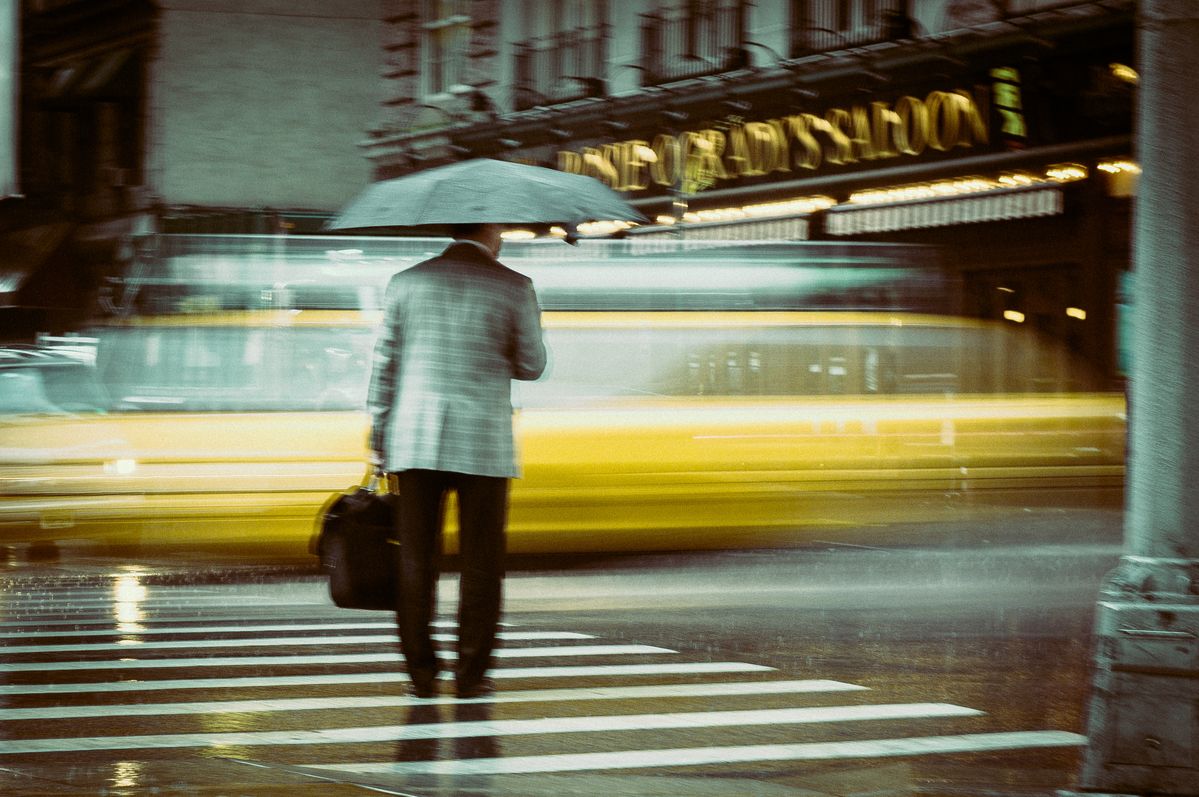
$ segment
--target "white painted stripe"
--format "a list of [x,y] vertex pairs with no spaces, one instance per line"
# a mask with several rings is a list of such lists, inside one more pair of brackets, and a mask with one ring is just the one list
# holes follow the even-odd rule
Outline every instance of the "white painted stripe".
[[40,614],[65,614],[64,610],[72,611],[77,609],[88,610],[116,604],[144,604],[156,600],[170,599],[179,602],[195,600],[225,600],[228,609],[229,596],[216,592],[208,591],[204,592],[161,590],[157,587],[143,587],[145,591],[138,590],[137,596],[121,596],[113,590],[103,590],[99,592],[25,592],[7,601],[9,606],[18,606],[24,610],[35,610]]
[[[398,644],[398,637],[394,630],[390,635],[312,635],[300,637],[272,637],[155,641],[131,639],[110,643],[74,643],[54,645],[21,645],[4,647],[7,655],[35,653],[81,653],[107,651],[124,651],[253,647],[389,644]],[[571,632],[499,632],[500,639],[511,641],[543,641],[593,639],[593,636]],[[457,636],[448,634],[431,634],[434,641],[452,642],[457,640]],[[126,636],[137,637],[137,632],[131,632]]]
[[[390,630],[395,632],[396,622],[316,623],[303,623],[255,625],[200,625],[156,627],[148,627],[142,622],[128,623],[119,629],[111,619],[101,622],[112,627],[106,629],[8,632],[0,634],[0,639],[67,638],[130,635],[176,635],[255,632],[375,630]],[[555,638],[593,638],[592,636],[567,632],[546,632],[560,634],[572,633],[572,636],[560,636]],[[457,624],[452,621],[432,624],[437,627],[456,628]]]
[[68,591],[31,591],[15,595],[8,601],[9,605],[29,606],[49,613],[58,608],[74,608],[89,605],[110,605],[116,603],[142,603],[153,598],[173,597],[179,599],[205,598],[214,599],[222,597],[223,593],[213,590],[199,590],[176,587],[161,587],[149,585],[142,585],[146,592],[135,598],[118,596],[115,588],[86,590],[72,589]]
[[125,624],[126,628],[118,629],[111,618],[103,622],[111,627],[103,629],[23,631],[0,633],[0,639],[22,640],[40,638],[63,638],[138,635],[177,635],[250,632],[325,631],[364,630],[395,630],[396,622],[320,623],[274,624],[266,625],[230,625],[163,627],[146,627],[140,622]]
[[[199,714],[251,712],[255,713],[306,710],[332,710],[460,703],[465,702],[449,696],[425,699],[417,699],[405,696],[376,696],[361,697],[299,698],[117,705],[57,706],[38,708],[0,709],[0,721],[34,721],[71,718],[147,716],[175,716]],[[830,680],[781,680],[765,681],[578,688],[500,692],[469,700],[473,703],[510,703],[683,698],[728,696],[799,694],[864,691],[867,687]]]
[[[139,566],[129,566],[133,569],[113,571],[104,574],[94,573],[89,582],[81,582],[69,588],[71,592],[89,593],[94,592],[110,592],[112,587],[104,586],[122,578],[142,579],[150,576],[150,572],[141,570]],[[196,581],[189,584],[181,585],[180,588],[191,590],[208,590],[218,586]],[[46,591],[46,588],[34,588],[35,591]]]
[[7,646],[4,651],[7,655],[37,653],[81,653],[111,651],[127,651],[132,654],[150,650],[193,650],[250,647],[304,646],[323,645],[363,645],[396,644],[399,638],[394,633],[387,635],[362,635],[244,638],[208,640],[142,641],[133,639],[115,643],[85,643],[58,645]]
[[[267,582],[230,582],[226,585],[206,586],[147,582],[139,576],[130,574],[117,574],[108,581],[107,586],[69,586],[59,590],[42,587],[24,591],[17,597],[22,600],[60,602],[68,602],[86,600],[132,600],[124,594],[129,587],[138,588],[137,600],[174,595],[209,597],[222,597],[234,592],[239,595],[257,595],[272,585]],[[293,581],[294,591],[314,595],[327,596],[327,588],[318,581]]]
[[308,765],[304,768],[355,774],[416,774],[485,775],[673,767],[770,761],[801,761],[847,759],[864,759],[1057,747],[1085,746],[1087,737],[1062,731],[1025,731],[834,742],[619,751],[615,752],[411,762]]
[[175,608],[182,610],[195,605],[213,605],[227,609],[232,601],[252,601],[252,608],[256,609],[295,606],[310,607],[317,604],[330,606],[328,597],[318,601],[296,596],[272,596],[261,593],[237,593],[229,595],[220,594],[185,596],[168,592],[158,593],[152,592],[135,600],[118,600],[114,597],[102,598],[66,598],[45,600],[37,597],[25,597],[19,600],[9,599],[6,606],[15,611],[54,615],[82,612],[99,613],[110,611],[117,606],[136,606],[140,609],[152,608],[156,611],[165,611]]
[[[368,654],[340,654],[297,656],[271,656],[141,659],[124,658],[116,660],[0,663],[0,672],[30,672],[120,669],[144,669],[231,666],[294,666],[367,663],[399,663],[403,658],[397,653],[388,651]],[[646,645],[580,645],[574,646],[517,648],[497,648],[493,654],[495,658],[515,658],[632,655],[672,653],[677,651]],[[439,651],[438,657],[447,660],[456,658],[455,651]]]
[[[101,625],[110,626],[115,630],[121,623],[110,614],[100,618],[88,618],[56,620],[40,620],[36,622],[20,621],[0,622],[0,628],[26,628],[37,629],[61,626],[78,626]],[[340,623],[333,617],[323,623],[315,623],[313,627],[342,628],[395,628],[395,621],[356,623]],[[191,617],[149,617],[138,620],[131,624],[148,628],[154,625],[185,623],[194,619],[194,612]],[[249,623],[261,621],[262,617],[238,616],[217,616],[205,615],[205,622],[232,623],[242,621]],[[430,626],[442,628],[457,628],[457,622],[450,620],[433,621]],[[178,630],[182,632],[188,629],[203,627],[194,625],[179,625]],[[147,632],[154,633],[173,633],[172,627]],[[302,628],[301,624],[283,624],[281,628]],[[514,627],[512,623],[500,622],[499,627]],[[318,618],[307,616],[303,619],[310,621]],[[277,614],[272,614],[269,619],[279,619]],[[30,632],[55,635],[55,632],[40,632]],[[61,635],[71,635],[71,631],[63,631]],[[346,616],[343,611],[340,616]],[[80,633],[94,633],[89,631]]]
[[26,754],[110,750],[134,750],[226,746],[260,746],[392,742],[425,739],[449,739],[496,736],[732,727],[976,716],[984,713],[974,709],[939,703],[896,704],[603,716],[583,716],[509,720],[497,720],[322,729],[311,731],[268,731],[8,740],[0,754]]
[[[266,676],[165,680],[135,680],[92,683],[0,684],[0,695],[67,694],[166,691],[193,689],[225,690],[229,689],[298,686],[316,686],[371,683],[409,682],[408,676],[401,672],[321,674],[295,676]],[[686,663],[617,665],[583,665],[525,668],[503,668],[490,671],[489,676],[495,679],[655,676],[689,674],[719,674],[774,671],[771,667],[741,662],[690,662]],[[441,680],[452,680],[452,674],[441,673]]]

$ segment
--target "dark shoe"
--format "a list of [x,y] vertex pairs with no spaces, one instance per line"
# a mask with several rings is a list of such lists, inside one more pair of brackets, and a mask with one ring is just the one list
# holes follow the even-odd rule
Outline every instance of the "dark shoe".
[[476,683],[466,684],[458,683],[456,689],[456,694],[459,699],[468,699],[481,697],[494,694],[495,690],[494,682],[489,678],[484,678]]
[[437,690],[435,684],[431,683],[419,683],[414,681],[409,683],[406,690],[408,695],[414,697],[424,699],[432,698],[437,696]]

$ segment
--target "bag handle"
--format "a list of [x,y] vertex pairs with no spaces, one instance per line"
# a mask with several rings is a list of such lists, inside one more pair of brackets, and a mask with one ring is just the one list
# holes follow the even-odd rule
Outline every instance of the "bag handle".
[[379,492],[379,484],[387,485],[388,481],[385,473],[381,465],[372,465],[361,485],[363,489],[373,492]]

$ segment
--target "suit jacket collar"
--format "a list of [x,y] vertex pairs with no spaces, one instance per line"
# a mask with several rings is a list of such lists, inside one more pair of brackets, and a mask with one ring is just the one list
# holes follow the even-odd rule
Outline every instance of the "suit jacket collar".
[[498,260],[482,245],[472,241],[456,240],[443,251],[442,257],[449,259],[496,264]]

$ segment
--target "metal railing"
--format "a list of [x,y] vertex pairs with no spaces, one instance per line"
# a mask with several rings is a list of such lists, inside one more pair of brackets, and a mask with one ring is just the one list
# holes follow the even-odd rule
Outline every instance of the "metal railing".
[[558,103],[589,96],[603,96],[606,92],[604,77],[608,32],[606,24],[595,27],[566,30],[544,38],[517,43],[514,67],[514,84],[513,109],[524,110],[539,105]]
[[908,16],[908,0],[792,0],[791,56],[795,57],[905,38],[911,38],[918,34]]
[[[911,14],[917,0],[791,0],[791,32],[790,55],[796,57],[896,40],[919,38],[929,34]],[[1040,11],[1049,11],[1094,3],[1095,0],[999,0],[969,9],[956,23],[961,26],[1014,18]]]
[[748,65],[748,53],[743,49],[747,3],[741,0],[734,2],[720,2],[694,3],[687,6],[642,16],[642,50],[640,68],[644,84],[649,85],[729,71]]

